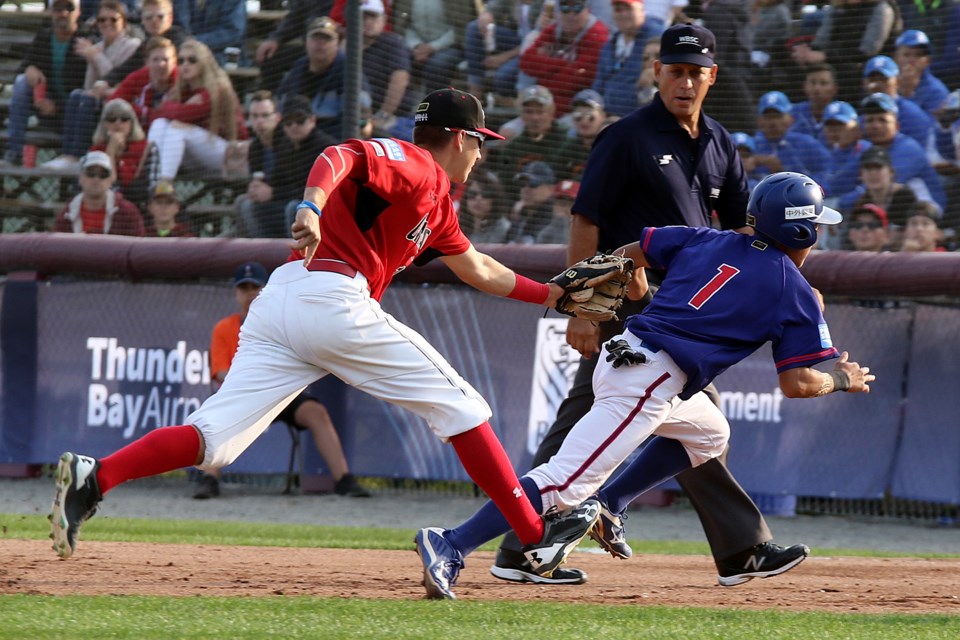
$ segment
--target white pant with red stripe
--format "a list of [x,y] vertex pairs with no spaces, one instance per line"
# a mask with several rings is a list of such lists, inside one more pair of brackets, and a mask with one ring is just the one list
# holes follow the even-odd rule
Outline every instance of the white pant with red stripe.
[[603,349],[593,377],[595,401],[591,409],[570,431],[557,453],[550,460],[527,473],[540,489],[545,514],[555,508],[564,511],[579,504],[596,492],[619,465],[650,436],[654,434],[679,441],[685,448],[694,467],[721,455],[729,439],[729,422],[702,391],[684,402],[677,397],[686,382],[686,376],[665,351],[653,352],[641,345],[641,340],[628,331],[614,339],[626,339],[633,350],[643,352],[648,360],[642,364],[615,368],[605,360],[606,353]]
[[487,403],[422,336],[382,310],[378,302],[370,297],[363,274],[349,277],[333,272],[309,271],[298,261],[279,266],[251,306],[240,332],[239,348],[221,388],[186,420],[202,432],[207,450],[201,468],[217,468],[230,464],[273,422],[282,409],[310,383],[330,373],[372,396],[397,404],[424,418],[435,434],[443,439],[471,430],[489,419],[492,413]]

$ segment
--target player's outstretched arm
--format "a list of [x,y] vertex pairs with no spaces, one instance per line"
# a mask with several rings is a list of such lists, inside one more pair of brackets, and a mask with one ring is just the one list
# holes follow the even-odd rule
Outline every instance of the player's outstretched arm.
[[844,351],[831,372],[822,372],[812,368],[804,367],[790,369],[779,374],[779,385],[785,396],[791,398],[814,398],[838,391],[870,393],[869,383],[875,381],[875,375],[871,374],[869,367],[861,367],[858,363],[848,361],[848,353]]
[[[483,292],[503,297],[511,297],[525,301],[552,307],[564,291],[556,284],[540,284],[519,275],[492,257],[478,251],[471,245],[466,252],[453,256],[444,256],[440,258],[463,282]],[[530,295],[524,295],[524,289],[529,289]]]

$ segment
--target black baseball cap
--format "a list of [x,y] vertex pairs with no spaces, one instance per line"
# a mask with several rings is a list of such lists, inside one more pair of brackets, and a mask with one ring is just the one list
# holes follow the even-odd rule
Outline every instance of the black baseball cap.
[[434,126],[457,129],[461,129],[478,132],[489,138],[504,140],[504,137],[489,129],[485,128],[485,120],[483,108],[478,99],[470,93],[451,88],[430,92],[416,108],[415,121],[415,126]]
[[234,286],[239,286],[246,283],[252,283],[258,286],[262,287],[266,284],[268,277],[267,271],[263,265],[257,262],[248,262],[239,266],[235,272],[234,281]]
[[659,60],[663,64],[677,64],[684,63],[698,65],[702,67],[711,67],[715,64],[714,59],[716,44],[715,36],[709,29],[693,23],[673,25],[664,31],[661,37]]

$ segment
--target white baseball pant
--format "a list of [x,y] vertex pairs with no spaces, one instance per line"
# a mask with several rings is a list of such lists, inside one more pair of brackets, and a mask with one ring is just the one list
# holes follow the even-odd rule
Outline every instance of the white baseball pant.
[[554,508],[564,511],[579,504],[596,492],[619,465],[652,434],[678,440],[684,446],[694,467],[721,455],[729,439],[729,424],[723,414],[701,391],[685,402],[677,397],[688,378],[665,351],[653,351],[641,345],[640,339],[628,331],[612,340],[625,339],[633,350],[643,352],[647,359],[646,363],[616,368],[604,359],[607,353],[603,348],[593,378],[595,401],[591,409],[571,430],[558,451],[550,460],[527,473],[540,489],[545,514]]
[[160,164],[159,175],[161,179],[172,180],[177,176],[182,164],[208,171],[220,171],[223,167],[224,156],[229,145],[228,141],[204,128],[194,125],[164,118],[159,118],[152,123],[148,132],[148,140],[156,145]]
[[229,465],[273,422],[284,406],[312,382],[330,373],[373,396],[401,406],[424,418],[436,435],[445,440],[476,427],[493,415],[487,403],[421,335],[383,311],[378,302],[370,297],[363,274],[352,278],[332,272],[308,271],[299,260],[279,267],[254,302],[241,328],[239,348],[221,388],[186,419],[202,432],[206,447],[202,470]]

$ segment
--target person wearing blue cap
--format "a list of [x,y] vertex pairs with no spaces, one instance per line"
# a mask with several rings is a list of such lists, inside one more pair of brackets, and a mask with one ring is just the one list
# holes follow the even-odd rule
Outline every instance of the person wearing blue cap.
[[793,123],[792,106],[787,96],[778,90],[763,94],[758,105],[758,130],[754,138],[756,145],[756,153],[753,158],[754,169],[750,173],[752,178],[759,179],[769,174],[785,171],[801,173],[809,176],[819,183],[823,180],[830,168],[830,158],[824,146],[808,135],[790,130]]
[[[946,196],[941,179],[927,159],[925,149],[914,140],[900,132],[897,118],[898,106],[894,98],[884,93],[873,93],[862,100],[859,109],[866,146],[876,145],[886,149],[892,161],[897,181],[910,185],[917,193],[926,192],[941,209],[946,206]],[[828,196],[840,196],[854,189],[859,182],[859,168],[860,153],[848,160],[846,164],[834,174],[830,182],[824,186]]]
[[960,87],[960,3],[949,0],[913,0],[899,2],[904,24],[912,28],[923,32],[930,38],[931,72],[949,87]]
[[579,180],[596,137],[608,122],[603,99],[598,92],[591,89],[585,89],[575,95],[571,103],[572,112],[568,115],[572,123],[570,135],[556,152],[557,159],[554,165],[556,167],[558,180]]
[[931,43],[926,33],[915,28],[903,32],[897,39],[894,58],[900,70],[898,87],[900,95],[915,102],[930,115],[934,117],[949,92],[945,84],[930,71],[931,54]]
[[759,180],[750,176],[750,174],[755,165],[754,160],[754,156],[756,149],[756,144],[753,137],[745,132],[731,132],[731,137],[745,169],[748,173],[748,186],[751,191],[758,184]]
[[831,157],[831,167],[828,175],[827,182],[833,179],[834,174],[847,164],[850,158],[858,156],[869,144],[861,140],[861,132],[857,110],[847,102],[835,101],[826,106],[823,116],[823,128],[818,139],[826,148]]
[[917,141],[924,149],[930,142],[934,127],[934,121],[921,107],[912,101],[905,98],[899,94],[899,85],[900,69],[894,60],[887,56],[879,55],[868,60],[864,67],[862,82],[865,96],[879,92],[892,97],[896,102],[898,109],[898,119],[901,132]]
[[643,56],[646,43],[652,39],[656,41],[662,31],[653,22],[646,19],[644,4],[641,0],[613,0],[612,5],[616,30],[602,48],[592,89],[602,96],[608,113],[618,116],[624,116],[639,107],[636,84],[644,66]]

